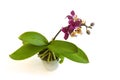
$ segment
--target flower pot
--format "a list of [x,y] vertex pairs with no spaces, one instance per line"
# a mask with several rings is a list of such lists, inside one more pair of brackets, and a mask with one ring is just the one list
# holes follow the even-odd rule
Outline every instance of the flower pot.
[[51,61],[49,62],[42,60],[43,64],[48,71],[52,71],[57,69],[58,65],[59,65],[58,60]]
[[55,70],[58,66],[59,62],[58,64],[59,58],[53,53],[55,52],[53,52],[48,49],[46,49],[42,50],[40,53],[39,51],[38,57],[40,57],[41,61],[42,59],[43,64],[47,70],[51,71]]

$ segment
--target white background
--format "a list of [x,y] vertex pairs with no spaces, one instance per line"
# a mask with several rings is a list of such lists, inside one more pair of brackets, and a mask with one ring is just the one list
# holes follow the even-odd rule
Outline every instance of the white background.
[[[0,0],[0,80],[120,80],[120,41],[119,37],[120,33],[120,4],[119,0]],[[42,64],[40,59],[36,55],[28,59],[21,61],[16,61],[9,58],[9,54],[10,54],[22,45],[21,41],[18,39],[19,35],[26,31],[37,31],[45,35],[50,41],[52,38],[57,32],[61,27],[67,25],[67,19],[65,19],[65,16],[68,15],[71,10],[74,10],[79,17],[85,20],[86,20],[87,24],[91,22],[95,22],[95,27],[91,30],[91,34],[90,36],[86,35],[84,31],[82,37],[81,35],[76,38],[69,38],[68,41],[70,41],[74,43],[85,51],[89,58],[90,62],[89,64],[81,64],[65,59],[64,63],[59,65],[58,69],[52,72],[47,71]],[[63,33],[62,33],[56,38],[62,40],[63,38]]]

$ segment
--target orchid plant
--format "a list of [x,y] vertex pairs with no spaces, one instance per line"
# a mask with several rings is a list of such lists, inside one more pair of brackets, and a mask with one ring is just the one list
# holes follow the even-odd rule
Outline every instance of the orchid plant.
[[[69,37],[69,36],[74,37],[78,36],[76,35],[78,34],[82,34],[82,30],[83,26],[86,28],[86,32],[89,36],[90,32],[90,28],[91,30],[94,25],[94,23],[92,23],[88,26],[87,26],[85,21],[77,17],[77,16],[73,10],[69,13],[71,14],[66,16],[66,17],[68,20],[68,25],[64,27],[62,27],[51,41],[49,43],[48,41],[45,36],[44,36],[40,33],[32,31],[33,32],[25,32],[19,36],[19,39],[22,40],[23,44],[21,47],[11,54],[9,55],[12,59],[17,60],[23,60],[33,56],[33,55],[38,54],[38,57],[43,60],[48,62],[56,60],[60,62],[58,63],[62,63],[64,60],[64,58],[67,58],[73,61],[81,63],[88,63],[89,61],[88,57],[87,56],[83,50],[78,47],[74,44],[70,42],[66,41]],[[56,40],[56,37],[60,34],[58,33],[63,32],[64,34],[64,39],[66,40]]]

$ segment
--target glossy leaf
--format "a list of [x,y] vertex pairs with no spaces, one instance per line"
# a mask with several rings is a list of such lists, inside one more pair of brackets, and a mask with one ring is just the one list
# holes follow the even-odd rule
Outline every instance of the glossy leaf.
[[12,59],[17,60],[22,60],[30,57],[34,55],[38,52],[45,48],[47,46],[35,46],[30,44],[26,44],[20,47],[20,48],[10,55],[9,55]]
[[64,56],[60,55],[59,57],[60,59],[59,63],[62,64],[64,60]]
[[72,43],[66,41],[56,40],[52,42],[48,45],[48,48],[53,51],[56,55],[59,54],[65,54],[63,53],[69,54],[76,53],[78,50],[77,46]]
[[79,48],[78,47],[78,52],[73,54],[65,54],[67,53],[61,54],[65,57],[66,57],[71,60],[76,62],[83,63],[89,63],[89,61],[87,55]]
[[23,41],[23,43],[27,43],[38,46],[45,45],[49,44],[48,43],[48,40],[41,34],[37,32],[27,32],[23,33],[22,35],[20,35],[19,39]]

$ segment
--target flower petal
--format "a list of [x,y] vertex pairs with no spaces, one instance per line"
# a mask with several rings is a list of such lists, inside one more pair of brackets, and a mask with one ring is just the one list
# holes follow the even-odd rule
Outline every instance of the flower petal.
[[64,38],[66,41],[68,39],[69,35],[68,33],[65,33]]
[[74,20],[69,20],[68,23],[73,26],[74,26]]
[[67,19],[73,19],[73,17],[69,15],[65,17],[69,18]]
[[62,32],[67,33],[68,31],[68,27],[63,27],[62,30]]
[[78,27],[79,26],[81,22],[79,21],[75,21],[75,27]]
[[75,28],[74,26],[70,25],[69,29],[69,33],[72,33]]
[[75,13],[72,9],[71,14],[73,17],[75,14]]
[[76,32],[73,31],[70,35],[72,36],[70,37],[76,37],[76,35],[77,37]]
[[75,30],[76,33],[81,34],[82,34],[82,31],[80,27],[77,27]]

